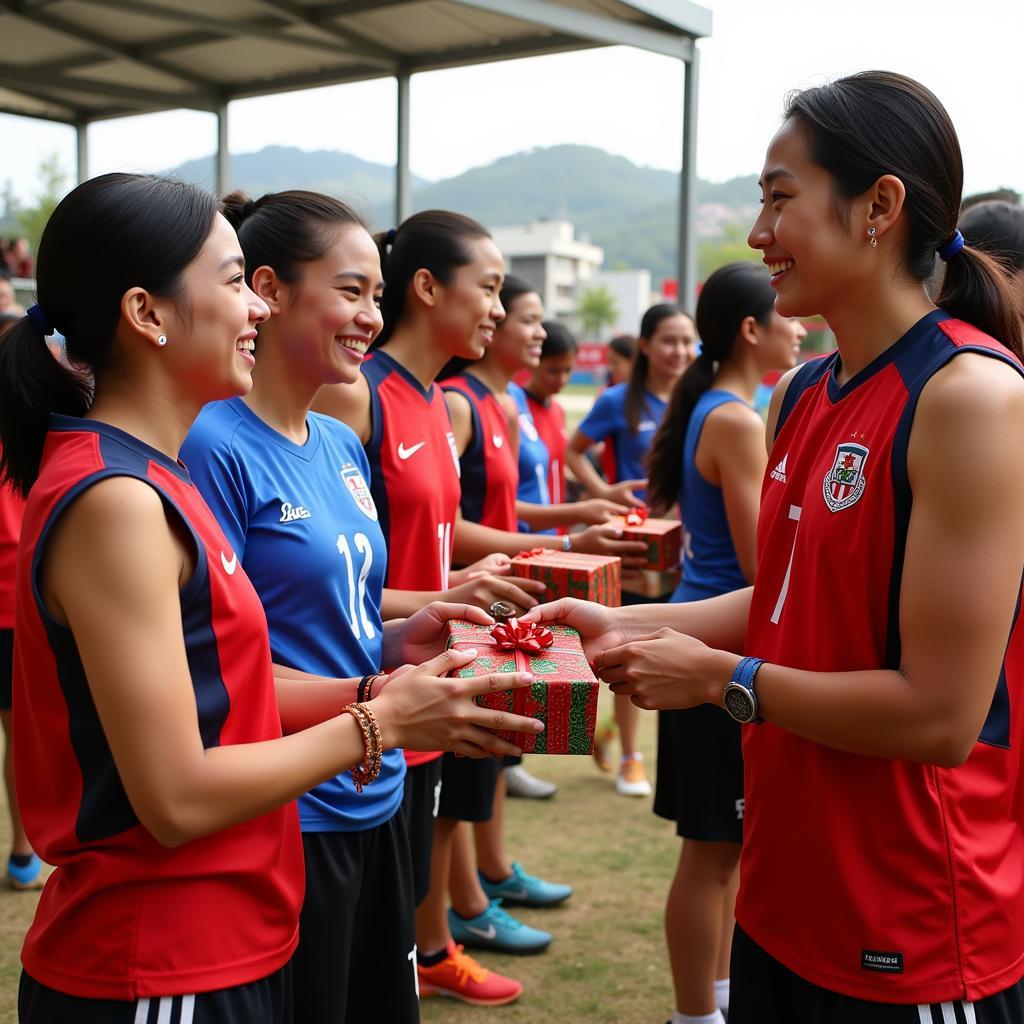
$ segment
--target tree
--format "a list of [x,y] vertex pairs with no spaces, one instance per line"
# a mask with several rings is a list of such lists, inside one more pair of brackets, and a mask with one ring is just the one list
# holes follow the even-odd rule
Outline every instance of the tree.
[[723,237],[700,240],[698,247],[698,278],[704,282],[715,269],[733,262],[741,261],[762,262],[762,253],[749,247],[747,243],[747,230],[738,224],[733,223],[725,225]]
[[597,337],[603,328],[613,326],[618,320],[619,312],[613,295],[606,286],[601,285],[585,289],[580,296],[577,311],[584,336]]
[[42,160],[39,169],[40,188],[35,206],[23,209],[17,213],[17,221],[22,233],[28,241],[31,252],[35,254],[44,227],[56,206],[67,190],[68,179],[56,154],[51,154]]

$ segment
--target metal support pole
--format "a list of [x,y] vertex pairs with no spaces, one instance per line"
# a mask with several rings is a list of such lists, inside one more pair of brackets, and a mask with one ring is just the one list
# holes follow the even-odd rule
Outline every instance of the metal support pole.
[[76,176],[79,184],[87,180],[89,176],[88,122],[80,122],[75,125],[76,131]]
[[696,161],[699,61],[699,51],[695,45],[691,59],[684,63],[684,93],[682,163],[680,176],[678,255],[678,300],[680,307],[692,313],[695,307],[697,286],[696,203]]
[[396,75],[397,87],[397,142],[395,188],[395,223],[396,227],[412,213],[412,192],[409,162],[410,124],[410,74],[403,72]]
[[217,121],[217,144],[215,160],[215,191],[218,196],[223,196],[228,190],[230,186],[230,156],[228,138],[228,105],[225,100],[218,104],[216,111]]

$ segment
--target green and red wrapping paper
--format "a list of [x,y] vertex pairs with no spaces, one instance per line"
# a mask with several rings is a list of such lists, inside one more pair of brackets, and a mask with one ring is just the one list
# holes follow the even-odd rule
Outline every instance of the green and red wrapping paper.
[[537,718],[546,724],[541,734],[527,734],[498,731],[497,735],[521,747],[524,752],[543,754],[589,754],[593,752],[599,685],[585,657],[578,632],[570,627],[556,624],[548,627],[521,624],[513,619],[490,627],[481,626],[460,620],[449,620],[447,648],[476,648],[480,653],[473,662],[452,673],[457,677],[475,677],[497,672],[531,672],[536,678],[530,686],[510,691],[493,691],[475,698],[478,704],[489,709]]
[[650,571],[665,572],[676,569],[680,560],[682,536],[682,524],[678,520],[650,518],[647,508],[636,508],[623,517],[617,517],[614,521],[622,524],[623,540],[641,541],[647,544],[647,564],[645,568]]
[[545,548],[536,548],[518,553],[510,560],[515,576],[539,580],[546,584],[548,591],[547,600],[569,597],[592,601],[611,607],[618,607],[621,603],[621,559],[617,556],[603,556],[553,550]]

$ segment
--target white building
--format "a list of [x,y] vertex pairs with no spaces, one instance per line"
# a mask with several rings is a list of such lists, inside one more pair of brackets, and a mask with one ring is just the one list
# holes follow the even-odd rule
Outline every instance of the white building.
[[605,287],[613,296],[618,316],[614,325],[603,328],[599,338],[586,340],[598,340],[605,341],[619,334],[637,335],[644,312],[653,304],[662,300],[652,293],[652,281],[650,271],[643,269],[627,269],[623,270],[601,270],[579,285],[577,300],[584,291],[592,287]]
[[546,317],[559,320],[576,328],[575,311],[578,294],[588,285],[603,263],[604,249],[585,240],[576,240],[573,223],[563,220],[542,220],[523,225],[498,226],[490,231],[505,259],[507,272],[522,278],[537,290],[543,300]]

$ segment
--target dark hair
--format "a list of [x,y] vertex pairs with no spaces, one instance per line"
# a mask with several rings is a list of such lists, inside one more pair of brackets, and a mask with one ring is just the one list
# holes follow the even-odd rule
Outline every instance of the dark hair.
[[177,298],[181,292],[183,271],[196,259],[211,231],[218,208],[213,196],[188,183],[154,176],[114,173],[96,177],[77,186],[59,203],[46,224],[37,250],[36,289],[39,304],[55,330],[64,335],[70,369],[52,357],[40,326],[27,315],[4,333],[0,346],[0,474],[24,495],[36,478],[51,412],[81,417],[91,405],[95,380],[109,363],[124,293],[136,286],[163,297]]
[[770,276],[764,268],[751,262],[743,261],[723,266],[711,274],[701,290],[696,309],[696,326],[701,342],[701,353],[687,369],[674,388],[666,413],[657,431],[647,456],[649,504],[658,510],[667,509],[676,501],[682,482],[682,453],[688,425],[697,401],[712,385],[718,365],[731,356],[742,322],[750,316],[763,325],[769,323],[774,309],[775,293],[770,283]]
[[995,257],[1013,273],[1024,269],[1024,208],[1018,204],[997,200],[979,203],[971,206],[960,217],[959,228],[965,239],[966,244],[989,253]]
[[240,189],[222,199],[224,214],[238,234],[245,258],[246,280],[251,284],[253,272],[260,266],[270,266],[282,281],[293,283],[301,278],[301,265],[321,258],[333,240],[339,227],[359,226],[366,229],[366,221],[349,206],[334,197],[310,191],[295,190],[264,194],[259,200],[252,201]]
[[491,238],[490,234],[480,223],[462,214],[440,210],[430,210],[411,215],[398,228],[373,235],[380,252],[385,285],[381,306],[384,325],[374,344],[379,345],[388,340],[404,313],[409,285],[418,269],[427,269],[440,283],[448,283],[458,268],[472,262],[473,257],[468,243],[478,238]]
[[[953,239],[962,196],[963,170],[960,146],[949,116],[937,98],[919,82],[893,72],[867,71],[790,95],[784,117],[795,120],[805,131],[812,160],[831,174],[837,199],[848,200],[861,195],[886,173],[898,176],[907,191],[903,209],[907,219],[906,272],[915,280],[926,281],[932,272],[936,251]],[[937,304],[954,316],[974,324],[1022,356],[1021,320],[1018,305],[1006,278],[992,258],[980,250],[967,245],[948,262]]]
[[612,338],[608,344],[608,348],[624,359],[629,360],[634,359],[636,351],[636,340],[633,336],[625,334],[621,334]]
[[572,332],[564,325],[557,321],[546,321],[542,321],[542,326],[546,333],[546,337],[542,345],[541,359],[564,356],[570,354],[575,355],[578,350],[578,344]]
[[[626,420],[629,431],[635,435],[644,414],[646,388],[649,369],[649,358],[637,344],[633,357],[633,363],[630,376],[627,382],[624,407]],[[660,324],[666,319],[679,315],[687,316],[675,304],[659,303],[649,308],[642,317],[640,328],[640,338],[649,341],[653,338]]]

